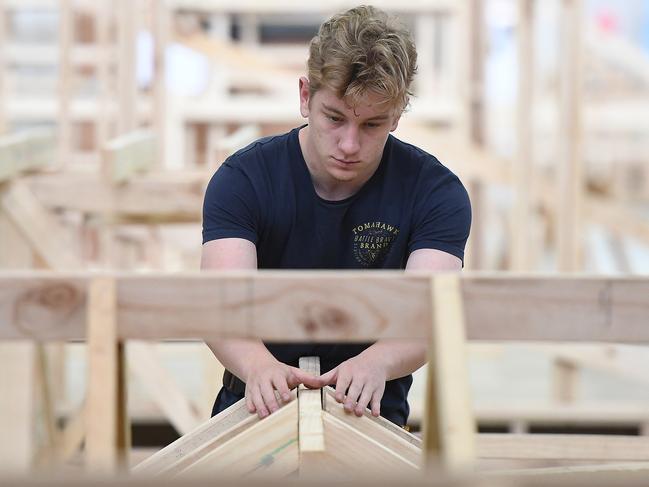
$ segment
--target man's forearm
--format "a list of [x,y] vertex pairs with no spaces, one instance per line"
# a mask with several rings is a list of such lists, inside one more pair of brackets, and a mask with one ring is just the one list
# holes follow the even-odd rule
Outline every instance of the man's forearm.
[[425,364],[427,347],[423,344],[410,340],[382,340],[375,343],[360,354],[360,355],[378,363],[382,363],[385,368],[387,376],[386,380],[393,380],[410,374]]
[[254,364],[261,361],[267,361],[272,362],[276,360],[268,350],[261,340],[247,339],[227,339],[207,344],[222,365],[240,379],[246,382],[249,375],[249,372]]

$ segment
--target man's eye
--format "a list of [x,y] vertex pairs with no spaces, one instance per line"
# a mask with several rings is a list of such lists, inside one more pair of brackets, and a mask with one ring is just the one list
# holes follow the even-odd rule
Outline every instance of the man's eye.
[[337,116],[331,115],[327,115],[327,118],[333,122],[340,122],[341,120],[341,118]]
[[369,122],[365,125],[369,128],[376,128],[380,126],[382,124],[378,123]]

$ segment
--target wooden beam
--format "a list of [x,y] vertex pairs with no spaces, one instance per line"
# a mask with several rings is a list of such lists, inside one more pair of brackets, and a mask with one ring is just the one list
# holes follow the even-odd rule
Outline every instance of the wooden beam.
[[192,464],[196,460],[204,455],[214,445],[220,444],[228,440],[238,433],[257,423],[259,419],[257,415],[249,412],[243,399],[236,403],[161,450],[139,464],[133,469],[133,473],[147,475],[154,475],[181,470]]
[[559,123],[560,145],[557,161],[558,175],[557,224],[558,271],[573,272],[581,269],[581,219],[584,189],[581,148],[582,143],[581,110],[582,77],[581,32],[584,21],[582,13],[582,0],[561,0],[560,5],[560,40],[562,48],[560,50],[560,118]]
[[33,129],[30,130],[0,137],[0,182],[9,180],[23,173],[45,167],[54,160],[55,152],[55,138],[52,131],[43,129]]
[[62,270],[69,270],[80,269],[84,266],[73,250],[73,247],[64,229],[48,211],[44,208],[28,186],[20,181],[12,181],[4,191],[0,191],[0,208],[11,217],[14,223],[21,231],[34,250],[45,262],[51,269]]
[[[298,439],[299,461],[299,476],[305,478],[311,478],[324,474],[322,459],[325,449],[322,396],[322,389],[308,389],[301,383],[298,387]],[[320,376],[320,357],[299,357],[299,368],[315,376]]]
[[28,473],[33,466],[36,447],[34,432],[35,391],[34,387],[35,347],[33,343],[23,342],[19,343],[0,343],[0,361],[3,365],[3,378],[0,382],[0,428],[4,439],[0,443],[0,470],[3,474],[24,475]]
[[200,221],[202,204],[205,188],[210,176],[203,172],[190,172],[164,173],[141,175],[129,181],[129,184],[114,187],[95,175],[79,173],[66,173],[31,177],[27,183],[45,207],[56,207],[86,213],[103,213],[112,212],[119,217],[128,218],[138,218],[143,221],[162,220],[191,221]]
[[424,417],[423,449],[425,465],[429,467],[439,461],[446,469],[459,470],[469,467],[475,458],[475,438],[476,429],[470,403],[469,392],[464,316],[459,275],[449,274],[431,279],[431,295],[433,314],[431,318],[428,359],[426,398]]
[[[410,433],[403,428],[380,416],[375,418],[367,409],[362,417],[387,430],[404,441],[421,450],[422,446],[422,440],[418,437]],[[335,389],[327,385],[323,390],[323,397],[324,409],[340,419],[344,416],[349,418],[353,417],[342,409],[344,415],[340,414],[341,409],[337,408],[336,405],[341,405],[335,399]],[[362,420],[364,424],[368,421]]]
[[116,138],[106,143],[102,150],[103,154],[102,168],[105,178],[113,184],[118,184],[126,182],[133,178],[136,174],[147,171],[155,166],[156,148],[156,142],[155,137],[151,131],[145,130],[138,130]]
[[509,434],[479,434],[477,442],[477,457],[484,459],[488,458],[529,459],[585,460],[600,461],[638,461],[649,462],[649,438],[644,437],[601,435],[587,435],[525,434],[521,435]]
[[[424,323],[430,318],[430,273],[322,271],[214,272],[188,274],[120,274],[117,278],[118,337],[122,340],[198,338],[207,340],[225,337],[256,337],[271,341],[359,341],[383,338],[425,338],[427,334]],[[645,278],[559,277],[538,277],[464,274],[461,278],[467,339],[471,340],[504,341],[573,341],[649,343],[646,321],[649,310],[649,280]],[[85,338],[84,308],[87,297],[88,276],[83,274],[35,272],[0,273],[0,339],[74,340]]]
[[527,271],[531,270],[529,251],[530,243],[530,231],[532,215],[531,208],[533,157],[532,135],[533,131],[534,67],[534,0],[521,0],[517,2],[519,11],[517,31],[518,51],[518,70],[517,133],[517,156],[513,163],[514,189],[516,199],[513,210],[513,225],[511,237],[511,269],[517,271]]
[[224,477],[252,476],[257,478],[282,477],[297,471],[299,462],[298,443],[298,403],[294,400],[246,430],[227,441],[187,468],[178,475],[212,475],[217,474]]
[[127,464],[126,458],[128,445],[128,437],[125,431],[127,424],[125,420],[125,384],[122,376],[123,348],[118,342],[117,331],[116,286],[114,278],[94,278],[90,284],[88,299],[88,359],[89,369],[86,420],[86,468],[92,472],[113,472]]
[[325,412],[323,416],[325,430],[326,456],[323,460],[329,467],[327,478],[333,480],[338,480],[362,477],[363,473],[371,472],[374,476],[387,475],[394,477],[418,471],[418,465],[411,462],[393,450],[380,443],[380,438],[371,437],[363,433],[329,413]]
[[328,386],[324,392],[328,397],[326,404],[326,412],[360,433],[372,439],[403,458],[414,465],[420,466],[422,457],[421,440],[413,435],[382,417],[376,418],[367,412],[362,416],[358,417],[353,413],[347,413],[344,409],[343,405],[335,401],[334,396],[334,390]]
[[[320,452],[325,450],[323,425],[322,420],[322,393],[321,389],[309,389],[301,383],[298,388],[299,432],[299,441],[298,445],[301,456],[310,452]],[[301,357],[299,360],[299,368],[315,376],[320,376],[320,364],[319,357]]]

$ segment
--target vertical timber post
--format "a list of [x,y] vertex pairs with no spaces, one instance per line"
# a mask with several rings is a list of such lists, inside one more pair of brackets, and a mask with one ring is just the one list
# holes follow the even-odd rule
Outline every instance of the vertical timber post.
[[89,368],[86,424],[86,462],[88,470],[97,473],[111,473],[124,466],[130,442],[126,417],[125,362],[124,345],[118,341],[117,330],[117,312],[116,283],[114,278],[102,277],[93,279],[90,283],[88,299],[88,360]]
[[423,440],[424,467],[429,468],[438,464],[443,468],[454,471],[470,467],[475,457],[475,426],[470,403],[465,333],[460,278],[458,274],[441,274],[431,277],[431,323],[429,339],[426,395]]

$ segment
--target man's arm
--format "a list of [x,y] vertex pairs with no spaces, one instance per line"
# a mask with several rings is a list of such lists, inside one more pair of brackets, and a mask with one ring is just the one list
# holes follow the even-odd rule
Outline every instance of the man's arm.
[[[374,417],[380,415],[380,402],[384,392],[386,381],[406,376],[425,364],[427,346],[419,341],[401,340],[385,340],[377,342],[356,356],[349,359],[320,377],[325,384],[336,384],[336,396],[337,402],[344,402],[345,410],[361,416],[368,404]],[[448,253],[433,249],[420,249],[411,253],[407,262],[406,271],[421,270],[446,271],[460,271],[462,264],[460,259]]]
[[[315,388],[319,384],[314,377],[297,368],[291,367],[276,360],[260,340],[232,339],[226,339],[216,342],[206,343],[221,363],[230,371],[246,383],[245,397],[248,410],[252,413],[256,411],[260,417],[264,417],[280,408],[274,393],[276,389],[284,401],[290,400],[290,390],[302,382]],[[257,268],[256,247],[251,241],[238,238],[226,238],[207,242],[202,246],[201,269],[209,269],[232,270]]]

